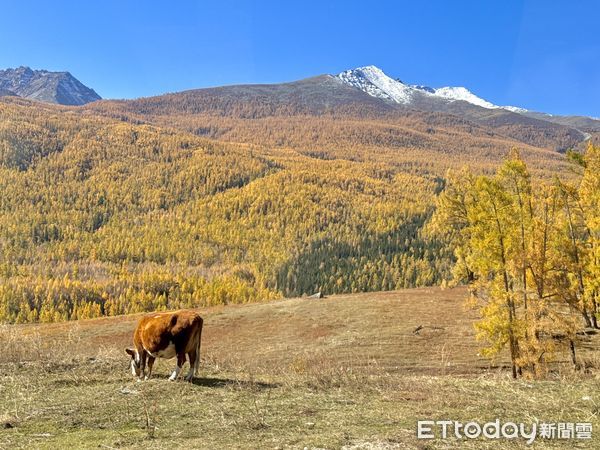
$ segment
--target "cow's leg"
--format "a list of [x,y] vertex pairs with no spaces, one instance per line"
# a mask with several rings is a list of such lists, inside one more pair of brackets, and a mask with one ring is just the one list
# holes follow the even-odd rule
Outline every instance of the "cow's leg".
[[149,355],[148,358],[148,372],[146,376],[145,375],[145,380],[147,380],[151,377],[153,366],[154,363],[156,358],[153,356]]
[[186,359],[186,356],[184,352],[182,353],[178,353],[177,356],[177,365],[174,371],[169,378],[170,382],[176,380],[180,372],[182,367],[185,363]]
[[148,356],[146,351],[144,349],[140,354],[140,367],[139,380],[143,380],[145,376],[145,371],[147,356]]
[[197,356],[196,349],[193,350],[189,352],[188,353],[189,360],[190,366],[189,371],[186,376],[185,379],[186,381],[191,382],[196,372],[197,364]]

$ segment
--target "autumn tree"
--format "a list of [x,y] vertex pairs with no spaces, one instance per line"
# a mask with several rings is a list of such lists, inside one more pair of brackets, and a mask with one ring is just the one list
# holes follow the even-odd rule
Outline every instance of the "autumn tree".
[[455,278],[468,282],[474,300],[479,305],[482,318],[476,325],[478,337],[488,343],[483,353],[491,357],[508,346],[514,378],[525,372],[537,376],[542,375],[556,350],[554,335],[567,337],[574,364],[577,333],[581,326],[575,319],[578,314],[583,317],[585,326],[597,326],[597,262],[598,184],[596,172],[590,170],[598,153],[591,147],[584,158],[587,165],[579,190],[560,180],[533,184],[526,165],[516,150],[512,150],[493,176],[474,176],[465,171],[457,175],[451,174],[445,191],[440,195],[434,221],[438,228],[444,223],[449,229],[449,244],[455,248],[456,262]]

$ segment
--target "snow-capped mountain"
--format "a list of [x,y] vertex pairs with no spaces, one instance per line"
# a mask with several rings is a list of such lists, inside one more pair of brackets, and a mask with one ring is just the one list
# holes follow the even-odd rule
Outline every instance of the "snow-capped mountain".
[[345,71],[337,75],[338,78],[347,84],[358,88],[372,96],[391,100],[397,103],[406,104],[410,103],[414,93],[414,88],[391,78],[378,68],[374,66],[368,66]]
[[528,110],[511,106],[498,106],[477,96],[464,87],[444,87],[435,89],[430,87],[417,85],[408,85],[387,75],[380,69],[375,66],[366,66],[345,71],[337,75],[338,79],[345,83],[361,90],[372,96],[389,100],[400,104],[409,105],[423,96],[444,100],[448,102],[464,101],[474,105],[489,109],[505,109],[514,112],[524,113]]
[[434,89],[434,95],[450,100],[460,100],[486,108],[494,109],[499,107],[477,96],[464,87],[443,87],[438,89]]

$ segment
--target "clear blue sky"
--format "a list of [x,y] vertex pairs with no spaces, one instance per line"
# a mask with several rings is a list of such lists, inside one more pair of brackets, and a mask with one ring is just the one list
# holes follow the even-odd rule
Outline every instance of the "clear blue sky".
[[24,65],[52,70],[67,70],[106,98],[128,98],[224,84],[282,82],[372,64],[408,83],[426,84],[435,87],[450,85],[466,86],[478,95],[497,104],[513,105],[559,114],[600,115],[600,2],[590,0],[452,1],[283,1],[155,1],[151,0],[49,1],[8,0],[3,3],[0,30],[0,68]]

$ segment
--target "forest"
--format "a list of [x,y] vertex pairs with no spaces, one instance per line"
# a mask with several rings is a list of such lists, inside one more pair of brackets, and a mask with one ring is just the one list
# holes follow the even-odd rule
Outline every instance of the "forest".
[[[142,120],[131,115],[121,117],[109,104],[110,113],[37,104],[17,99],[4,99],[0,104],[0,322],[51,322],[155,310],[257,301],[322,292],[328,294],[386,290],[447,283],[457,258],[454,245],[435,225],[436,198],[447,187],[447,170],[469,165],[477,174],[491,174],[516,141],[467,124],[429,116],[417,120],[407,117],[401,120],[347,117],[260,117],[255,120],[209,116],[171,117],[167,120]],[[559,173],[568,184],[581,179],[563,154],[524,144],[519,147],[534,180],[551,180]]]

